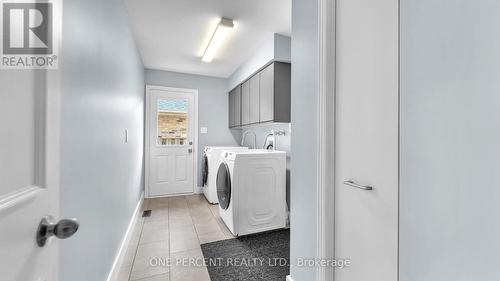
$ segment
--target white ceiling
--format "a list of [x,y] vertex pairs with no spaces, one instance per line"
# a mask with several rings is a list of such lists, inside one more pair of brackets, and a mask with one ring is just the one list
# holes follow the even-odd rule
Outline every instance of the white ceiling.
[[[264,39],[272,33],[277,33],[290,36],[291,32],[291,0],[125,0],[126,5],[130,16],[133,30],[143,61],[146,68],[222,77],[228,77],[262,44]],[[234,31],[230,34],[212,62],[208,63],[201,62],[201,57],[221,17],[233,18],[236,25]]]

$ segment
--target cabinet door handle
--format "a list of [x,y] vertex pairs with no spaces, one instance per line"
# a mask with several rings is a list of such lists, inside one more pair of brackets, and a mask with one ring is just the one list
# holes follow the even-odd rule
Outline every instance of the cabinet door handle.
[[346,185],[360,189],[370,191],[368,190],[373,190],[373,188],[372,186],[364,185],[359,184],[354,182],[355,181],[348,180],[350,181],[344,181],[343,183]]

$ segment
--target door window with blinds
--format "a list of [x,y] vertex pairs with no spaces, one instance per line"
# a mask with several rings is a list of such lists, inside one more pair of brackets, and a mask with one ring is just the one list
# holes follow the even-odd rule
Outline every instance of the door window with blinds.
[[157,145],[164,146],[177,145],[175,146],[184,145],[188,145],[187,137],[188,139],[188,101],[181,99],[158,99],[157,104]]

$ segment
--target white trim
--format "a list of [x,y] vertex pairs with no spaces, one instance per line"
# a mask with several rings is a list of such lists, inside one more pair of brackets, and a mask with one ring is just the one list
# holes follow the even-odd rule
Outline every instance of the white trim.
[[175,197],[182,196],[187,196],[195,194],[193,192],[189,192],[187,193],[176,193],[164,195],[161,195],[151,196],[146,199],[161,198]]
[[194,157],[194,167],[193,172],[194,170],[193,181],[193,191],[195,191],[195,189],[198,185],[198,160],[201,155],[199,150],[198,147],[199,122],[198,117],[199,119],[199,113],[198,94],[198,90],[196,89],[195,88],[194,93],[195,112],[194,133],[194,143],[193,147]]
[[[52,32],[61,34],[57,43],[59,51],[58,59],[59,61],[59,70],[46,70],[46,97],[45,101],[46,105],[45,124],[44,153],[45,169],[44,186],[48,187],[51,200],[51,215],[56,218],[60,216],[62,200],[60,193],[61,189],[61,121],[62,117],[63,73],[64,69],[60,62],[64,60],[64,52],[62,52],[63,12],[63,1],[55,1],[53,8],[53,15],[59,15],[53,18],[53,26],[57,27]],[[54,280],[59,280],[61,268],[60,248],[59,243],[53,243],[50,250],[56,252],[53,257],[55,260],[50,263],[52,268],[51,276],[53,276]]]
[[144,146],[144,151],[145,159],[144,168],[145,166],[144,172],[145,188],[144,186],[145,192],[145,198],[150,198],[149,193],[149,178],[150,146],[149,141],[150,143],[150,116],[149,112],[150,104],[150,86],[146,85],[145,92],[145,100],[146,100],[144,113],[145,111],[145,128],[144,135],[145,133]]
[[203,187],[196,185],[195,192],[193,193],[198,194],[203,194]]
[[[318,132],[317,139],[317,187],[316,209],[317,243],[316,256],[321,259],[329,259],[334,258],[334,203],[334,172],[334,161],[335,103],[335,9],[336,1],[320,0],[318,13],[319,37],[319,95],[317,107]],[[316,273],[316,281],[334,280],[334,269],[325,267],[318,267]]]
[[30,186],[8,194],[1,196],[0,197],[0,213],[3,211],[15,206],[22,204],[22,203],[32,199],[34,197],[38,195],[43,189],[37,186]]
[[293,281],[292,277],[289,275],[286,276],[286,281]]
[[194,100],[194,117],[193,150],[194,157],[193,166],[193,193],[188,193],[191,194],[195,193],[198,182],[198,160],[199,156],[198,145],[198,116],[199,112],[198,97],[198,89],[177,88],[153,85],[146,85],[145,96],[146,96],[145,119],[145,145],[144,149],[145,153],[145,198],[162,197],[177,196],[183,194],[175,194],[163,196],[149,196],[149,176],[150,144],[150,136],[149,132],[150,128],[150,116],[149,112],[150,104],[150,90],[154,90],[154,89],[166,91],[179,92],[189,93],[193,94]]
[[144,201],[144,193],[142,193],[140,199],[137,204],[132,217],[127,228],[127,230],[123,238],[119,249],[116,255],[108,276],[106,280],[109,281],[113,281],[117,280],[120,269],[126,254],[127,247],[128,247],[137,221],[139,217],[141,208]]

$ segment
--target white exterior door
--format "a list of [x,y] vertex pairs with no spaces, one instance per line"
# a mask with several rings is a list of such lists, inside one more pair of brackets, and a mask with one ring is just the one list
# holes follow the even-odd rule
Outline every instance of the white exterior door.
[[50,216],[57,220],[59,212],[59,168],[58,164],[59,152],[59,75],[56,71],[0,70],[0,144],[0,280],[5,281],[20,281],[57,280],[58,264],[58,240],[52,238],[48,240],[44,247],[38,247],[36,239],[36,232],[43,217]]
[[335,270],[335,281],[398,281],[398,275],[398,33],[398,0],[373,1],[369,0],[337,0],[337,9],[336,61],[337,67],[335,157],[335,257],[351,259],[351,267]]
[[147,86],[147,98],[148,136],[147,145],[149,150],[146,168],[147,197],[154,197],[194,193],[195,174],[196,116],[195,98],[198,92],[194,90]]

